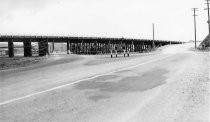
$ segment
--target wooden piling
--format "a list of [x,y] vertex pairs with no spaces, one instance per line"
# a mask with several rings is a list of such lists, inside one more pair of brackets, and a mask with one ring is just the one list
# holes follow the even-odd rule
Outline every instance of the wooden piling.
[[9,57],[14,57],[14,48],[13,39],[11,39],[8,41],[8,45]]
[[69,40],[67,40],[67,54],[70,54],[70,51]]
[[45,38],[45,40],[39,40],[38,44],[39,46],[39,56],[44,56],[48,54],[48,42]]
[[31,39],[27,40],[26,39],[23,41],[24,51],[24,57],[31,57],[32,55],[32,51],[31,50],[32,48],[31,43]]

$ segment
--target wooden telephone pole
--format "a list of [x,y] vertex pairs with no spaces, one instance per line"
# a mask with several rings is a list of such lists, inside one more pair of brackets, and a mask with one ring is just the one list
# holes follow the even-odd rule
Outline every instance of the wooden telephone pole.
[[154,43],[155,35],[155,31],[154,22],[153,24],[153,41],[152,45],[154,49],[155,47],[155,41]]
[[193,17],[194,15],[194,25],[195,37],[195,49],[196,47],[196,40],[197,42],[196,37],[197,33],[196,24],[196,16],[199,16],[195,14],[197,13],[195,12],[199,9],[198,8],[192,8],[192,9],[194,13]]
[[203,9],[206,10],[208,11],[208,23],[209,33],[210,35],[210,19],[209,6],[210,3],[209,2],[210,0],[204,0],[207,1],[206,5],[207,3],[207,8]]

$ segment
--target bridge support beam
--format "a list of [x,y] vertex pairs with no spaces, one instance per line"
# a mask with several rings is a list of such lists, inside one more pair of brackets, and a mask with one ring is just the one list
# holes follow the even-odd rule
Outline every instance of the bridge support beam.
[[52,52],[56,51],[55,50],[55,44],[53,39],[52,46]]
[[73,52],[72,47],[72,43],[70,41],[70,52]]
[[48,54],[48,41],[46,40],[41,40],[38,42],[39,48],[39,56],[44,56]]
[[78,52],[79,46],[79,45],[76,41],[75,46],[75,51],[77,55],[79,51]]
[[25,40],[23,41],[24,49],[24,57],[31,57],[32,55],[32,50],[31,52],[32,47],[31,44],[31,40]]
[[138,41],[138,51],[140,54],[141,50],[141,45]]
[[135,46],[133,41],[132,40],[131,48],[132,52],[135,52]]
[[97,42],[95,42],[93,43],[93,47],[94,49],[93,54],[96,55],[98,51],[97,46]]
[[8,41],[8,52],[9,50],[8,54],[9,52],[9,57],[14,57],[14,47],[13,40],[14,39]]
[[140,43],[138,41],[137,46],[137,50],[140,54]]
[[67,42],[67,54],[70,54],[70,44],[68,39]]

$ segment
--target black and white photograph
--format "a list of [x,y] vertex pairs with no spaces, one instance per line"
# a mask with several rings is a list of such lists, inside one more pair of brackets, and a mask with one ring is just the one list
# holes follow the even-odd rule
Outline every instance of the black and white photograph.
[[0,0],[0,122],[210,122],[210,17],[210,0]]

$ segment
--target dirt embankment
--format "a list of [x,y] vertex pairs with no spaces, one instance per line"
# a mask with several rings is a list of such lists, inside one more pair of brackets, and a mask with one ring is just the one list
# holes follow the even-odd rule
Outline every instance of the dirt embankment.
[[95,65],[118,61],[131,59],[132,58],[136,58],[140,56],[143,56],[154,55],[155,52],[150,52],[146,53],[131,53],[129,57],[126,55],[124,58],[123,54],[118,54],[118,56],[117,58],[114,54],[112,59],[110,56],[110,54],[102,55],[73,55],[75,54],[69,55],[52,55],[41,57],[16,57],[12,58],[6,57],[0,57],[0,71],[2,70],[15,69],[23,67],[26,67],[33,66],[34,68],[39,67],[63,64],[65,63],[69,63],[83,59],[85,59],[86,62],[85,65]]
[[38,64],[38,63],[42,62],[48,58],[44,57],[16,57],[12,58],[2,57],[0,59],[0,70],[14,69],[15,68],[24,67],[29,66],[34,64]]
[[2,57],[0,59],[0,71],[11,69],[26,68],[27,68],[31,67],[36,68],[48,66],[56,65],[60,64],[69,63],[79,60],[83,59],[83,57],[78,55],[49,55],[51,56],[37,57],[16,57],[12,58]]

